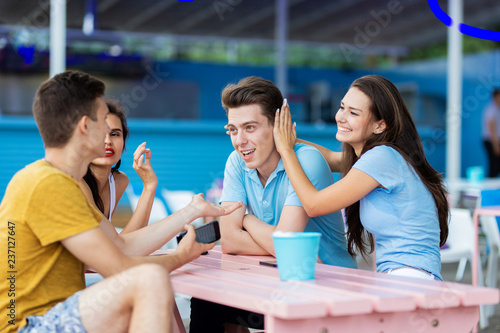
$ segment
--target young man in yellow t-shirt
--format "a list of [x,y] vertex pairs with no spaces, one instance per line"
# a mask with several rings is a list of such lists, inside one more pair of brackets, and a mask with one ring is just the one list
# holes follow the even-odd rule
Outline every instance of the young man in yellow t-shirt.
[[[195,258],[214,245],[196,243],[193,226],[186,226],[188,232],[174,254],[166,256],[134,257],[125,254],[120,244],[123,240],[109,238],[98,225],[103,216],[88,203],[78,184],[92,160],[105,154],[105,136],[109,129],[105,120],[109,110],[102,98],[105,87],[102,82],[85,73],[67,71],[44,82],[37,91],[33,108],[34,115],[45,146],[45,158],[25,167],[14,176],[8,186],[0,207],[0,243],[3,247],[0,264],[0,332],[97,332],[166,332],[170,330],[173,299],[168,273]],[[208,203],[198,194],[187,207],[172,216],[169,221],[177,225],[189,222],[201,216],[214,216],[228,214],[238,207],[226,209]],[[127,253],[140,253],[139,247],[168,232],[164,222],[143,231],[128,248]],[[88,265],[104,276],[104,280],[85,289],[84,271]]]

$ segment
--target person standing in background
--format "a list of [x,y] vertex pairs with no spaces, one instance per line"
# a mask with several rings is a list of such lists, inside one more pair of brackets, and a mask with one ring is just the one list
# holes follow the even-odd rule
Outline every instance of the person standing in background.
[[482,139],[488,155],[489,170],[488,175],[490,177],[497,177],[500,172],[500,88],[495,88],[492,93],[492,100],[485,108],[483,112],[482,125]]

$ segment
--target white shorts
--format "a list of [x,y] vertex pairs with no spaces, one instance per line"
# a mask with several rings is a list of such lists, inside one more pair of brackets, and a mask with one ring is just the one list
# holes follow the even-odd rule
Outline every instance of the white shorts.
[[419,278],[427,280],[438,280],[434,275],[429,272],[428,272],[411,267],[397,267],[399,268],[389,270],[383,273],[385,273],[390,275],[401,276],[412,277]]

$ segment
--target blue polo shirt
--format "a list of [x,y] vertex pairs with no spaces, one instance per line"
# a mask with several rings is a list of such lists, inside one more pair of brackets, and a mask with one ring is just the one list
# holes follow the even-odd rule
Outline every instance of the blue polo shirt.
[[[289,180],[281,159],[276,168],[269,177],[265,186],[262,186],[256,170],[247,168],[243,160],[235,150],[228,158],[225,169],[223,190],[220,202],[234,202],[241,201],[246,205],[249,212],[268,224],[275,226],[278,224],[284,206],[302,206],[302,205]],[[356,268],[357,264],[349,254],[347,248],[343,221],[340,211],[326,215],[310,218],[304,231],[313,232],[318,232],[322,233],[319,252],[319,256],[323,263],[338,266]],[[333,178],[327,163],[319,151],[311,146],[299,143],[294,148],[300,163],[306,174],[316,188],[320,190],[333,184]]]
[[428,271],[441,280],[440,235],[440,230],[437,207],[432,195],[415,171],[396,150],[387,146],[381,145],[373,148],[364,153],[356,162],[353,167],[366,173],[376,180],[384,188],[376,188],[360,200],[360,216],[361,222],[366,230],[374,235],[377,269],[382,272],[403,266],[410,266]]

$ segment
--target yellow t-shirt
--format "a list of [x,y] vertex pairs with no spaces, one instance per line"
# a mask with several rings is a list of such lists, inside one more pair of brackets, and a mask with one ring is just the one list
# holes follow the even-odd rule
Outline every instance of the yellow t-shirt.
[[15,332],[26,324],[25,317],[33,315],[42,315],[55,305],[85,287],[84,271],[86,266],[64,248],[59,241],[97,227],[102,215],[89,204],[77,181],[44,161],[40,160],[27,166],[16,174],[10,182],[0,206],[0,290],[0,332]]

